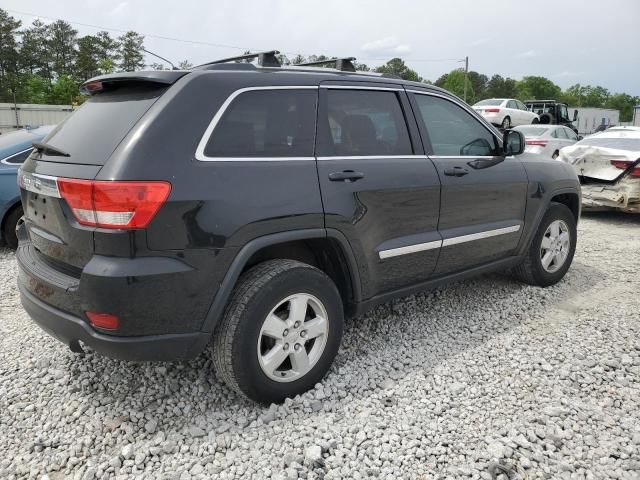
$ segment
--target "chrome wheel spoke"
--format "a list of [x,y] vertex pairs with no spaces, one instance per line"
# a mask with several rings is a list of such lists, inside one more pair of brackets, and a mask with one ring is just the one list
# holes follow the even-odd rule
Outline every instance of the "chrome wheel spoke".
[[325,334],[327,330],[327,322],[326,318],[322,317],[317,317],[304,323],[304,330],[306,333],[305,340],[313,339]]
[[553,252],[549,251],[548,251],[543,255],[542,260],[542,264],[544,268],[548,270],[554,258],[554,256]]
[[559,236],[559,241],[564,245],[568,245],[570,241],[570,237],[569,233],[565,231],[566,232],[562,232]]
[[281,318],[274,314],[270,314],[265,321],[262,328],[262,334],[277,339],[283,339],[283,333],[287,327],[286,323]]
[[299,375],[303,375],[309,371],[311,367],[310,361],[309,357],[305,348],[302,347],[297,350],[294,350],[291,354],[291,363],[293,368]]
[[545,250],[549,250],[551,247],[552,242],[550,238],[546,236],[544,236],[542,237],[541,248]]
[[277,344],[273,347],[264,355],[262,357],[263,364],[266,371],[272,374],[280,367],[289,355],[291,353],[287,350],[285,350],[281,344]]
[[555,240],[560,234],[560,224],[556,221],[555,221],[551,223],[550,227],[551,237]]
[[290,300],[290,307],[288,321],[290,323],[298,321],[303,322],[305,318],[308,305],[308,297],[304,295],[298,295]]

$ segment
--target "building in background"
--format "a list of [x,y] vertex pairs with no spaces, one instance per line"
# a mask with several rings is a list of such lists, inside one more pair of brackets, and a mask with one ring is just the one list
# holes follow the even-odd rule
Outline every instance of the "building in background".
[[11,131],[23,128],[36,127],[46,125],[58,124],[69,116],[73,111],[73,106],[69,105],[18,104],[9,103],[0,103],[0,133]]
[[620,110],[597,108],[573,107],[568,108],[571,117],[573,114],[573,110],[578,110],[578,120],[574,124],[578,129],[579,135],[587,135],[595,132],[600,125],[613,126],[620,124]]
[[634,108],[632,124],[634,126],[640,126],[640,105],[636,105]]

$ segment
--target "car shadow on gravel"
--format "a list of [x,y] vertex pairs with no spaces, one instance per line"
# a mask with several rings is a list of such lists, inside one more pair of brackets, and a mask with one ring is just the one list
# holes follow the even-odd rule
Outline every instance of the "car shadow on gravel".
[[[323,382],[328,401],[334,400],[331,411],[341,412],[340,400],[346,396],[351,400],[379,395],[381,402],[389,401],[384,392],[385,386],[417,373],[424,376],[449,358],[469,349],[474,349],[493,338],[537,317],[529,311],[544,305],[555,305],[565,301],[577,291],[584,293],[595,286],[602,276],[596,268],[575,262],[566,279],[556,286],[545,289],[523,285],[504,275],[494,274],[456,283],[431,291],[398,299],[379,306],[364,316],[347,320],[342,347],[330,372]],[[114,407],[111,414],[116,418],[133,407],[143,413],[163,414],[176,431],[189,426],[198,415],[226,419],[240,417],[239,429],[265,412],[265,408],[249,401],[228,388],[215,378],[208,350],[190,362],[135,363],[115,360],[91,353],[78,356],[69,354],[67,368],[71,378],[86,378],[73,388],[79,397]],[[314,399],[315,391],[300,397],[303,403]],[[87,372],[91,380],[86,382]]]
[[581,215],[582,219],[591,219],[603,223],[621,226],[636,226],[640,227],[640,214],[627,213],[618,211],[604,211],[583,211]]

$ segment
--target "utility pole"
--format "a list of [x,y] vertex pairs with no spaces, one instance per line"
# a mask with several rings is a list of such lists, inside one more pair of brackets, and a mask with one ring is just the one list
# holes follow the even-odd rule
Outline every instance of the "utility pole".
[[464,86],[464,95],[463,99],[466,103],[467,95],[467,90],[468,72],[468,68],[469,58],[470,57],[466,56],[464,62],[465,60],[465,67]]

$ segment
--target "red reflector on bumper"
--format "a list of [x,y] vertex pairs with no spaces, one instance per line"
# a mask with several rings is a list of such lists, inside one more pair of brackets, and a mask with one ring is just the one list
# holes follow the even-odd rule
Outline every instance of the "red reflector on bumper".
[[88,318],[91,325],[101,329],[114,330],[119,327],[119,320],[117,316],[109,314],[86,311],[86,315]]

